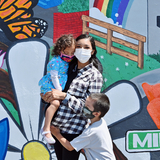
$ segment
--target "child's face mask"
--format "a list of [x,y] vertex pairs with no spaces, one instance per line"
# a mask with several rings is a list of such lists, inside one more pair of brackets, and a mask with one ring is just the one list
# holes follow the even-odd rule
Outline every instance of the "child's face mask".
[[64,54],[61,52],[61,56],[60,54],[61,59],[67,62],[71,62],[73,60],[74,56],[73,54],[73,56],[69,56]]
[[83,110],[83,114],[86,118],[91,119],[95,117],[92,113],[95,111],[91,111],[86,107],[84,105]]

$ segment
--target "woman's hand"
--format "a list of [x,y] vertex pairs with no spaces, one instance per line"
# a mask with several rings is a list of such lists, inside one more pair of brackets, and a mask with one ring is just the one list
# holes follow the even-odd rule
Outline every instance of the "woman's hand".
[[56,138],[58,134],[59,136],[60,132],[59,128],[55,127],[52,125],[50,127],[51,134],[52,133]]
[[52,89],[51,93],[52,91],[52,96],[54,100],[64,100],[67,94],[64,92],[60,91],[56,89]]
[[54,100],[52,97],[52,93],[50,92],[48,92],[44,94],[41,93],[40,95],[43,100],[48,103],[49,103]]
[[50,92],[45,93],[47,94],[40,94],[42,99],[46,102],[49,103],[54,100],[64,100],[66,96],[66,93],[55,89],[51,89],[53,90]]

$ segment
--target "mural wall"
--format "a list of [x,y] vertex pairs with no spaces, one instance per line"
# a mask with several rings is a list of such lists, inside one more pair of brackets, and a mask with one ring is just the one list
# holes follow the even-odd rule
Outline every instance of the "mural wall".
[[[62,0],[1,0],[0,3],[0,143],[0,160],[18,160],[22,159],[27,160],[32,160],[33,158],[37,160],[56,160],[55,151],[48,149],[40,134],[40,130],[44,121],[44,114],[45,104],[41,102],[40,94],[40,89],[38,85],[39,80],[46,72],[46,65],[51,58],[50,54],[50,50],[58,37],[63,34],[72,33],[75,38],[84,31],[82,18],[82,15],[99,20],[113,27],[112,43],[108,47],[109,39],[91,33],[95,40],[105,45],[97,46],[97,57],[102,64],[103,70],[104,84],[101,91],[107,95],[111,102],[111,108],[104,118],[108,124],[113,142],[114,150],[117,160],[158,160],[160,156],[160,64],[160,29],[160,16],[159,12],[160,2],[157,0],[140,0]],[[88,27],[108,36],[109,30],[99,24],[89,23]],[[138,67],[139,49],[143,53],[141,57],[142,67]],[[79,160],[85,160],[84,156],[81,154]],[[129,57],[137,57],[136,61]],[[136,41],[143,38],[144,42]],[[104,47],[106,45],[111,51]],[[121,52],[112,52],[117,50]]]

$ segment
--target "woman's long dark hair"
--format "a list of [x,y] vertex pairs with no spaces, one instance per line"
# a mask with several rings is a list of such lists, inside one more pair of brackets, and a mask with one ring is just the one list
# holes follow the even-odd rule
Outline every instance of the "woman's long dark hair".
[[90,61],[90,64],[92,61],[93,65],[100,71],[101,74],[103,72],[103,68],[102,65],[96,56],[97,52],[96,46],[95,43],[94,38],[88,34],[82,34],[76,38],[76,42],[77,41],[81,39],[89,39],[93,50],[94,50],[94,53],[91,57],[89,61]]

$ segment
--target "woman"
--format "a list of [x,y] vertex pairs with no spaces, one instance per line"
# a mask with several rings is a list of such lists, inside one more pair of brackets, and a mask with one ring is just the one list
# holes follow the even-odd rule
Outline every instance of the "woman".
[[[49,103],[53,99],[61,100],[61,104],[57,112],[52,121],[52,124],[60,129],[61,134],[69,141],[70,141],[79,135],[83,130],[87,124],[87,120],[83,117],[82,113],[82,109],[85,103],[86,98],[92,93],[100,92],[103,84],[103,80],[102,75],[98,70],[99,66],[100,68],[99,62],[96,57],[97,52],[94,40],[89,34],[83,34],[76,38],[76,49],[74,54],[76,58],[70,62],[70,66],[68,72],[68,79],[65,88],[63,92],[53,89],[52,92],[41,95],[43,100]],[[58,160],[78,160],[79,154],[81,153],[74,151],[67,151],[57,140],[54,146],[56,154]]]

